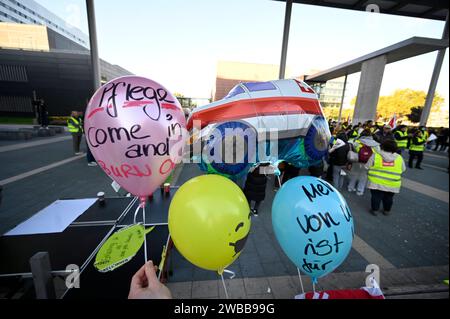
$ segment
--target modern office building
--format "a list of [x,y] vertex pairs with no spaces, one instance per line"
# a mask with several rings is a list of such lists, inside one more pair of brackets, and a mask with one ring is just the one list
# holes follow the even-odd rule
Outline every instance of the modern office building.
[[345,78],[341,77],[324,82],[320,82],[308,81],[307,78],[309,75],[318,73],[321,71],[316,69],[312,69],[305,72],[307,73],[297,77],[298,80],[304,81],[309,84],[314,91],[318,94],[320,103],[322,107],[340,107],[342,99],[343,94],[345,94],[344,90],[344,86]]
[[[71,110],[84,111],[93,91],[91,62],[89,52],[77,52],[55,51],[46,52],[25,50],[0,49],[0,116],[34,116],[32,102],[34,97],[44,99],[50,115],[58,115],[62,116],[69,115]],[[118,77],[132,73],[120,67],[101,60],[100,64],[102,83]]]
[[[33,99],[43,98],[48,109],[49,115],[58,116],[69,115],[72,110],[84,111],[88,101],[94,90],[93,85],[90,52],[86,46],[88,41],[81,31],[66,27],[64,21],[33,1],[29,0],[20,2],[9,0],[0,0],[0,20],[9,22],[0,22],[0,116],[35,116],[33,105]],[[119,66],[100,60],[100,67],[101,79],[103,83],[120,76],[133,74]]]
[[319,96],[319,100],[323,108],[324,107],[341,107],[342,96],[344,93],[344,78],[338,78],[322,83],[310,83],[311,86]]
[[64,37],[87,49],[89,46],[89,37],[77,28],[73,27],[65,21],[48,10],[33,0],[22,0],[18,1],[14,0],[0,0],[0,22],[8,22],[20,24],[37,25],[46,26],[51,34],[55,33]]
[[4,22],[0,22],[0,48],[10,48],[14,49],[19,48],[25,50],[48,51],[54,50],[75,51],[81,51],[88,52],[88,49],[56,32],[43,25],[35,25],[23,24]]

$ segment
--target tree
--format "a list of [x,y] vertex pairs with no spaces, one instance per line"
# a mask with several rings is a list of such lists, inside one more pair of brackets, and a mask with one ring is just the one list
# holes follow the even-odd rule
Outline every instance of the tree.
[[329,119],[336,119],[338,118],[339,108],[335,107],[323,107],[323,111],[326,118]]
[[408,118],[411,122],[416,123],[420,122],[421,115],[423,110],[423,106],[417,106],[411,108],[411,113],[407,115]]
[[[390,119],[395,112],[398,118],[402,117],[407,116],[412,113],[412,108],[425,104],[426,94],[424,91],[420,91],[407,88],[396,90],[393,94],[386,96],[380,96],[377,107],[377,112],[378,116],[386,120]],[[445,101],[443,97],[436,93],[432,105],[431,112],[438,112]],[[354,105],[356,104],[356,97],[352,99],[351,104]]]
[[[339,114],[339,107],[323,107],[323,111],[326,118],[329,119],[338,120]],[[347,108],[343,109],[342,108],[341,120],[342,122],[346,122],[348,117],[352,118],[353,113],[353,109]]]

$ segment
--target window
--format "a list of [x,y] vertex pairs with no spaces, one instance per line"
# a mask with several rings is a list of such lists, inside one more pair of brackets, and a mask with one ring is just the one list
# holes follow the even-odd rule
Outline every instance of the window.
[[28,82],[27,73],[26,74],[26,69],[24,66],[8,65],[0,65],[0,81],[21,82]]
[[241,86],[239,85],[235,86],[225,97],[226,98],[230,98],[239,94],[241,94],[245,92]]
[[250,82],[242,84],[251,92],[261,91],[270,90],[276,90],[276,88],[273,83],[269,82]]
[[33,111],[32,102],[30,97],[22,96],[1,96],[0,94],[0,111],[5,112],[13,112],[32,113]]

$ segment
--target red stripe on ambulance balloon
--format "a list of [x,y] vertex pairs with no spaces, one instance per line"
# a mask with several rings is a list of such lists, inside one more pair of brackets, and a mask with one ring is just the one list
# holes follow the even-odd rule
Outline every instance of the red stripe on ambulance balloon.
[[202,110],[193,113],[189,119],[187,125],[187,129],[191,130],[193,126],[193,121],[201,121],[201,129],[211,123],[228,121],[261,116],[274,115],[301,114],[318,115],[323,115],[319,103],[316,99],[299,97],[267,97],[269,98],[247,99],[239,100],[226,103]]

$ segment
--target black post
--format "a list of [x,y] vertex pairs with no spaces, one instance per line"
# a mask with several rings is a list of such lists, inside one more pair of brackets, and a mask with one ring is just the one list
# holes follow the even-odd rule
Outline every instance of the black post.
[[280,66],[279,75],[279,79],[284,79],[285,77],[286,62],[289,37],[290,23],[292,7],[293,0],[286,0],[285,18],[283,36],[282,49]]
[[36,299],[56,299],[56,294],[53,279],[51,272],[51,265],[49,256],[48,252],[39,252],[30,258],[30,264],[33,277],[36,295]]

